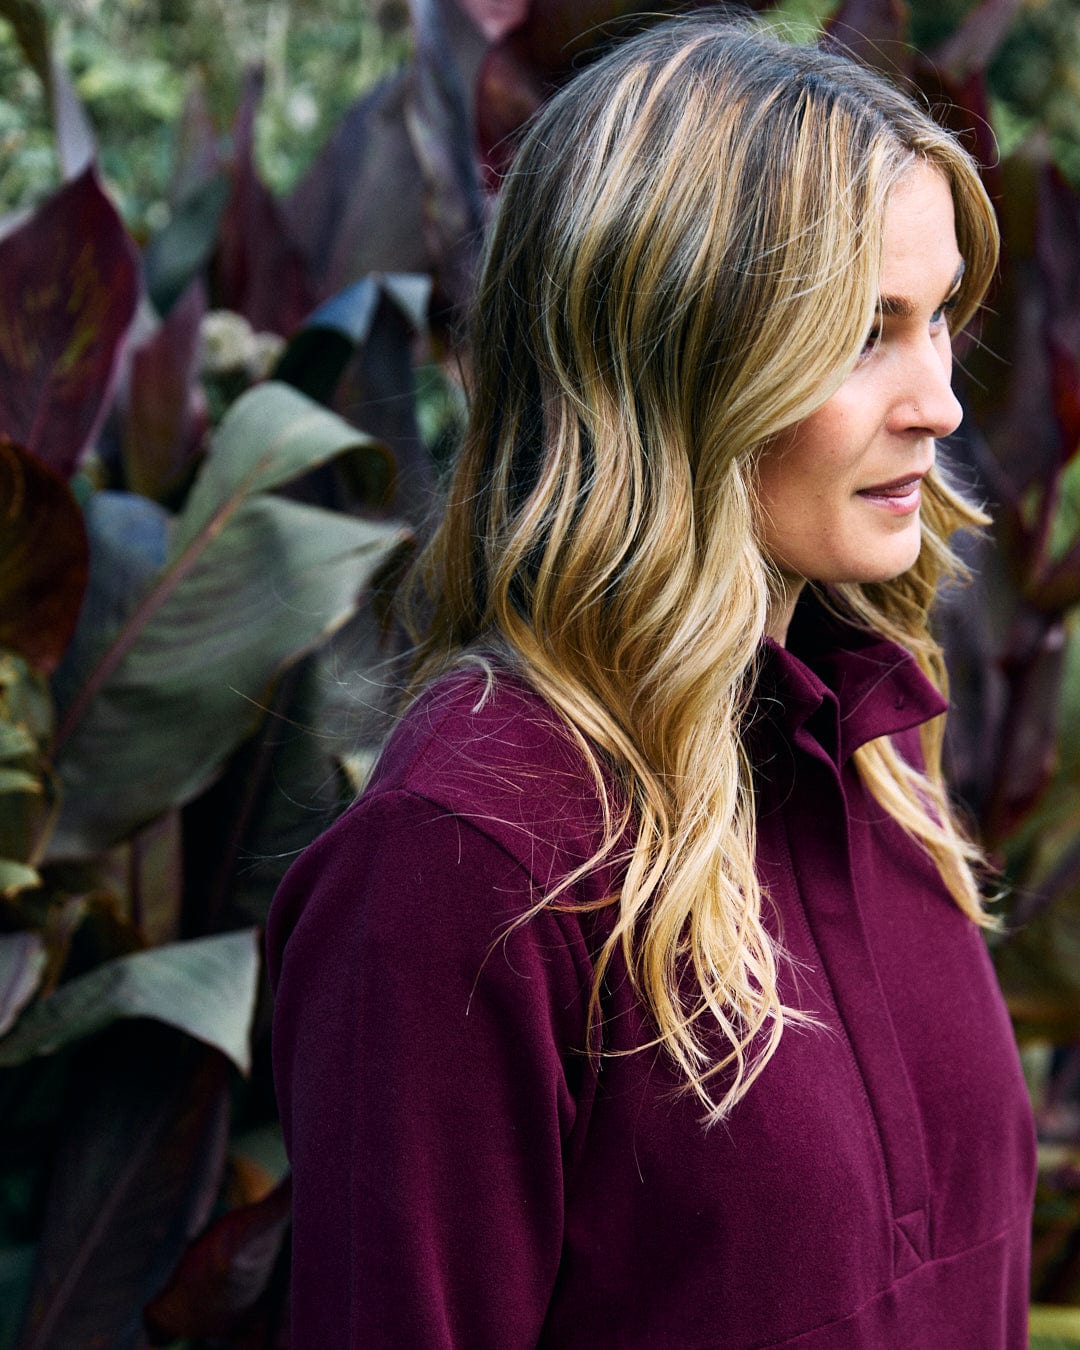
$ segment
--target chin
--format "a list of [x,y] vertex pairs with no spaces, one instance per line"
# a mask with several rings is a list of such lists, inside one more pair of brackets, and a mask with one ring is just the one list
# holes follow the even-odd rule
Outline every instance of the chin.
[[864,584],[872,584],[889,582],[903,575],[916,565],[921,550],[916,549],[892,558],[880,558],[871,566],[867,567],[863,575],[856,579]]

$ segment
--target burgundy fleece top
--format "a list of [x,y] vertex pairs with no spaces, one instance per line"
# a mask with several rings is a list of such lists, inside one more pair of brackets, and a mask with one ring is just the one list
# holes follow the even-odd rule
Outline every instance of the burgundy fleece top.
[[[525,1347],[645,1350],[855,1350],[1020,1350],[1026,1343],[1029,1226],[1034,1176],[1033,1126],[1009,1024],[980,933],[947,897],[935,868],[864,790],[849,757],[867,739],[892,734],[905,754],[918,755],[916,726],[944,708],[907,653],[883,641],[836,629],[802,607],[786,650],[769,645],[758,687],[753,744],[759,775],[759,866],[784,946],[781,997],[815,1014],[820,1027],[789,1027],[768,1067],[725,1124],[709,1129],[662,1054],[638,1048],[651,1036],[643,1011],[618,970],[607,981],[601,1067],[583,1052],[593,953],[612,911],[543,911],[505,936],[508,924],[597,845],[599,816],[595,793],[548,706],[510,675],[501,676],[485,700],[483,675],[465,672],[440,681],[402,719],[364,796],[292,867],[272,910],[268,938],[276,996],[274,1069],[294,1175],[293,1350],[520,1350]],[[587,902],[607,895],[617,878],[603,871],[574,886],[570,899]]]

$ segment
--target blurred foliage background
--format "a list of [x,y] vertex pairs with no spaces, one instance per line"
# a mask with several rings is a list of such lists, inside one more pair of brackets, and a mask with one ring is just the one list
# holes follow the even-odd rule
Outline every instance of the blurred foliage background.
[[[139,238],[161,228],[169,220],[169,190],[179,116],[194,81],[202,85],[215,118],[227,125],[239,101],[244,69],[255,63],[266,68],[267,82],[257,128],[256,154],[260,172],[276,192],[291,188],[353,100],[407,60],[410,42],[407,0],[108,0],[69,0],[48,5],[55,47],[99,133],[102,168],[124,218]],[[1075,184],[1080,184],[1080,17],[1075,0],[1025,0],[988,69],[994,130],[1006,154],[1034,131],[1046,136],[1055,159]],[[58,178],[54,142],[42,84],[26,66],[10,27],[0,24],[0,212],[39,199]],[[914,46],[930,51],[955,31],[976,0],[912,0],[910,34]],[[795,0],[777,8],[798,23],[813,25],[837,7],[828,0]]]
[[[361,4],[335,0],[73,0],[48,6],[56,55],[67,69],[97,131],[101,147],[101,167],[127,223],[140,238],[162,228],[169,218],[169,183],[176,156],[176,136],[183,106],[194,84],[202,86],[212,115],[227,127],[239,103],[244,71],[255,64],[266,69],[266,86],[256,134],[257,162],[268,184],[280,192],[292,186],[355,98],[404,63],[409,49],[408,13],[402,0],[374,0]],[[0,24],[0,211],[39,199],[57,180],[56,152],[47,103],[40,80],[27,67],[10,26]]]
[[[268,1070],[269,1007],[258,937],[270,897],[289,860],[355,796],[389,720],[396,644],[387,596],[431,513],[464,414],[458,325],[497,180],[523,118],[605,39],[650,20],[629,0],[0,0],[0,1350],[286,1347],[289,1179]],[[920,90],[980,156],[1006,239],[1001,277],[977,330],[959,337],[957,385],[967,414],[950,454],[996,515],[992,538],[973,551],[974,587],[941,612],[956,701],[948,749],[954,785],[1006,882],[1008,931],[994,953],[1028,1069],[1042,1143],[1033,1276],[1035,1345],[1080,1344],[1080,612],[1080,30],[1076,0],[751,0],[787,36],[836,40]],[[660,0],[651,16],[693,4]]]

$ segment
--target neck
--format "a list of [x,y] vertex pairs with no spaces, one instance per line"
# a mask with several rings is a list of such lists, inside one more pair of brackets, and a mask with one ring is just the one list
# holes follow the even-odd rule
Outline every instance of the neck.
[[805,583],[803,578],[776,573],[766,619],[765,634],[781,646],[786,646],[786,638],[797,600]]

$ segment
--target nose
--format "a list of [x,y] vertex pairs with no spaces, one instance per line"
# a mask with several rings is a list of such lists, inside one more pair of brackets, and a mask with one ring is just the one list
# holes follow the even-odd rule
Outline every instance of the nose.
[[936,438],[948,436],[959,427],[963,414],[962,408],[951,387],[951,348],[942,346],[928,333],[904,356],[902,383],[897,392],[895,429],[899,431],[914,431]]

